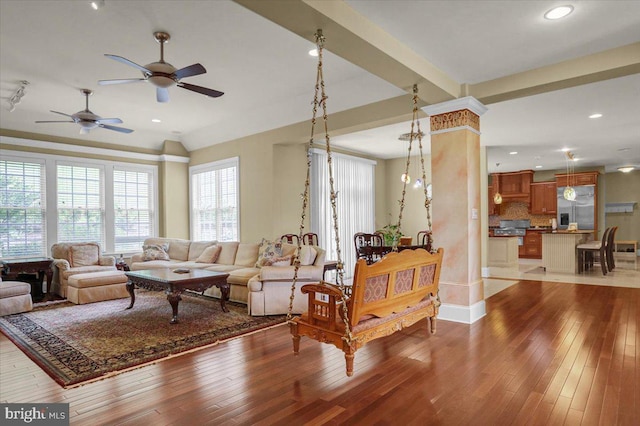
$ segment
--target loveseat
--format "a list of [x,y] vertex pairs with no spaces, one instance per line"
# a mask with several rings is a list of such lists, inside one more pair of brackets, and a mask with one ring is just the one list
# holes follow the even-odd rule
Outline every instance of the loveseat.
[[[272,253],[274,243],[264,240],[260,243],[223,242],[211,241],[194,241],[182,239],[156,237],[146,239],[143,244],[143,252],[131,256],[130,267],[131,271],[160,268],[193,268],[230,273],[227,281],[230,285],[230,300],[248,305],[249,314],[256,315],[283,314],[287,312],[289,295],[280,290],[272,293],[266,288],[273,283],[275,289],[285,287],[290,288],[295,268],[290,263],[297,246],[280,242],[277,253]],[[306,263],[312,263],[300,267],[298,275],[302,283],[321,279],[324,265],[324,250],[315,246],[303,246],[303,254],[312,252],[314,258],[307,256]],[[204,294],[209,296],[220,297],[220,291],[216,286],[206,290]],[[281,308],[278,313],[275,308],[264,309],[265,300],[269,306],[274,305]],[[249,291],[262,293],[250,299]],[[252,290],[249,290],[248,283],[254,277]],[[283,299],[273,304],[273,298]]]
[[78,242],[74,243],[58,243],[53,245],[51,249],[51,255],[53,259],[53,278],[51,287],[49,291],[57,294],[63,297],[67,297],[68,280],[70,276],[77,274],[83,274],[92,272],[111,271],[116,271],[116,260],[114,256],[102,256],[99,244],[95,242]]

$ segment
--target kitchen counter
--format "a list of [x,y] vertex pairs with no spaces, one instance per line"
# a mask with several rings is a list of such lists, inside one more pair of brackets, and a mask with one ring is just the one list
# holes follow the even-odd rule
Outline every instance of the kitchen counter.
[[594,230],[570,231],[542,232],[542,266],[549,272],[556,272],[573,274],[578,272],[578,266],[576,250],[576,246],[591,239],[591,235],[593,234]]

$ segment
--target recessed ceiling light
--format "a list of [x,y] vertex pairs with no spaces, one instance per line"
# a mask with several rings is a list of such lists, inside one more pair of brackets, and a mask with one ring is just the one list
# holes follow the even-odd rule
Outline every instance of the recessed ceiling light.
[[105,0],[96,0],[90,2],[91,7],[95,10],[97,10],[101,8],[105,5]]
[[573,10],[573,6],[569,5],[564,5],[566,6],[560,6],[552,9],[546,12],[544,15],[545,18],[551,20],[556,20],[565,17],[570,14]]
[[512,151],[508,154],[513,155],[515,155],[519,153],[516,151]]
[[618,169],[619,171],[624,173],[628,173],[635,169],[635,167],[633,166],[626,166],[624,167],[619,167]]
[[567,148],[562,148],[561,151],[563,152],[567,152],[571,149]]
[[536,165],[535,168],[538,169],[542,168],[544,166],[540,165]]
[[311,56],[316,57],[318,56],[318,51],[315,47],[314,49],[309,50],[308,54]]
[[598,118],[601,118],[603,115],[600,113],[595,113],[591,115],[588,117],[592,119]]
[[153,122],[156,123],[161,123],[161,120],[156,118],[154,118],[150,120]]

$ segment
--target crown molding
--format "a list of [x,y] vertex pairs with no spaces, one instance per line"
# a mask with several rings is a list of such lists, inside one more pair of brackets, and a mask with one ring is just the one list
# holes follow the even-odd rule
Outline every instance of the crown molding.
[[84,153],[88,154],[121,158],[160,162],[170,162],[189,163],[190,158],[176,155],[160,154],[152,154],[124,151],[113,149],[92,147],[79,145],[74,145],[52,142],[4,136],[0,136],[0,144],[41,149],[55,150],[63,152]]

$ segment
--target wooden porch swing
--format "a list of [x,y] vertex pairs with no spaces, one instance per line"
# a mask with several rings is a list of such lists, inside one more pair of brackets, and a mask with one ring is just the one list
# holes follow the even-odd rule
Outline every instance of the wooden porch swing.
[[[347,376],[353,376],[354,356],[356,351],[370,341],[393,333],[411,325],[424,318],[429,318],[431,334],[436,333],[436,318],[439,306],[438,288],[443,252],[441,248],[433,252],[421,248],[397,252],[397,242],[393,251],[374,264],[368,265],[364,259],[359,259],[355,267],[353,283],[349,290],[344,285],[344,269],[340,247],[337,207],[337,195],[334,184],[330,141],[327,124],[326,98],[322,67],[324,40],[322,33],[319,29],[315,35],[318,54],[318,63],[308,153],[313,147],[314,133],[318,106],[322,106],[331,202],[337,257],[337,285],[322,281],[316,284],[308,284],[301,287],[301,292],[308,296],[308,311],[297,317],[292,316],[298,271],[300,264],[297,254],[294,260],[295,269],[287,318],[292,336],[294,355],[299,354],[300,337],[305,336],[320,342],[332,344],[345,353]],[[414,107],[406,169],[408,175],[411,150],[414,135],[418,136],[422,166],[422,177],[429,230],[431,231],[430,200],[427,196],[426,180],[419,123],[417,119],[417,89],[414,85]],[[309,197],[311,157],[307,154],[307,169],[299,234],[303,234]],[[398,227],[401,223],[407,180],[404,180]],[[433,247],[430,231],[428,237],[429,247]],[[414,133],[414,125],[417,121],[417,132]]]

